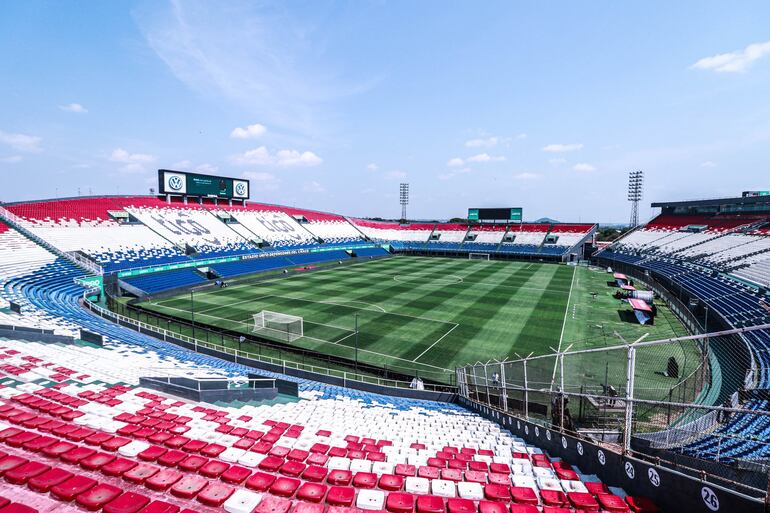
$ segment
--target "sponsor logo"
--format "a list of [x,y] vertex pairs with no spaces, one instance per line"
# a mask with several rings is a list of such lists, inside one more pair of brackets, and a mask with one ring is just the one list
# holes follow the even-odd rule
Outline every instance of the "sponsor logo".
[[245,196],[246,194],[246,184],[242,182],[239,182],[236,186],[236,187],[235,191],[238,196]]
[[606,461],[606,458],[604,452],[601,450],[599,450],[597,454],[597,457],[599,462],[602,466],[605,465]]
[[182,178],[176,175],[172,175],[168,180],[168,184],[169,188],[176,191],[181,190],[183,186],[183,182]]

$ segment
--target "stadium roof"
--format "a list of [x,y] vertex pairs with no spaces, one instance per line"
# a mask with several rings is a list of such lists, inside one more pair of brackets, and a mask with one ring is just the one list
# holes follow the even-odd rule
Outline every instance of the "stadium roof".
[[743,197],[725,198],[711,199],[691,200],[667,202],[652,202],[650,207],[657,208],[693,207],[708,207],[730,205],[738,206],[739,205],[753,206],[756,208],[757,205],[767,205],[770,210],[770,196],[752,196],[748,197]]

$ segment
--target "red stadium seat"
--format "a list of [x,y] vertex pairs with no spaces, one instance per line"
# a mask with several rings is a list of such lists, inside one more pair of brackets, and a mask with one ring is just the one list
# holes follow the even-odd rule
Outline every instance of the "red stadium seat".
[[29,460],[22,458],[18,456],[10,455],[0,459],[0,476],[4,475],[7,472],[27,463]]
[[253,472],[247,468],[239,466],[234,465],[227,470],[221,474],[220,479],[225,482],[233,484],[239,484],[246,480]]
[[511,496],[510,487],[508,486],[497,484],[488,484],[484,486],[484,494],[487,499],[491,501],[498,501],[511,502]]
[[347,507],[352,505],[355,498],[355,489],[351,487],[331,486],[327,494],[326,503],[333,506],[345,506]]
[[276,472],[284,463],[284,459],[274,456],[267,456],[259,463],[258,468],[267,471],[272,472]]
[[190,472],[196,472],[204,465],[210,460],[202,456],[196,455],[188,456],[177,465],[182,470]]
[[287,461],[283,463],[279,469],[279,473],[292,477],[297,477],[305,470],[306,466],[305,464],[298,461]]
[[426,466],[422,466],[418,468],[418,477],[421,477],[429,479],[438,479],[440,474],[441,469],[437,467]]
[[327,479],[327,483],[331,485],[340,486],[346,486],[350,484],[352,480],[352,474],[349,470],[334,469],[329,472]]
[[88,457],[96,453],[96,450],[86,447],[76,447],[66,452],[61,454],[60,457],[63,461],[74,464],[79,462],[83,459]]
[[32,507],[19,503],[11,503],[1,508],[0,509],[0,513],[38,513],[38,510]]
[[306,468],[301,477],[306,481],[315,482],[322,482],[326,478],[328,471],[326,467],[311,465]]
[[465,481],[483,484],[487,484],[487,474],[484,472],[468,470],[464,472]]
[[312,465],[321,466],[325,465],[329,458],[327,455],[319,453],[311,453],[305,461],[308,465]]
[[511,487],[510,493],[513,498],[514,502],[521,504],[538,504],[539,500],[536,493],[532,488],[524,487]]
[[397,475],[407,477],[412,477],[416,476],[416,468],[414,465],[402,464],[396,464],[394,473]]
[[306,482],[300,486],[297,492],[297,499],[310,502],[321,502],[326,494],[327,486],[319,483],[312,483]]
[[76,503],[90,511],[96,511],[103,508],[106,504],[112,501],[121,495],[123,491],[119,488],[105,483],[101,483],[80,494],[76,498]]
[[603,510],[609,513],[628,513],[631,511],[629,505],[619,496],[612,494],[599,494],[597,497],[598,502]]
[[188,454],[182,451],[178,450],[170,450],[163,454],[157,459],[157,463],[166,466],[175,466],[188,457]]
[[113,454],[102,452],[97,452],[83,459],[80,462],[81,467],[87,470],[99,470],[103,467],[116,459],[116,458]]
[[507,485],[511,483],[509,475],[505,474],[497,473],[491,473],[487,474],[488,482],[492,484],[503,485]]
[[403,488],[404,480],[403,476],[384,474],[380,476],[378,486],[380,489],[390,491],[398,491]]
[[362,488],[369,489],[374,488],[377,484],[377,475],[373,473],[367,472],[357,472],[353,479],[353,486],[357,488]]
[[487,501],[481,500],[483,501],[479,501],[479,513],[509,513],[509,508],[507,504],[503,502],[497,502]]
[[42,493],[48,493],[52,487],[61,483],[73,477],[72,473],[60,468],[53,468],[37,476],[30,478],[27,485],[31,490]]
[[445,513],[445,508],[444,499],[440,497],[429,495],[422,495],[417,498],[416,504],[418,513]]
[[26,463],[7,471],[4,477],[10,483],[20,485],[25,484],[32,478],[50,470],[51,466],[35,461],[30,461]]
[[261,472],[256,472],[246,481],[245,486],[250,489],[260,492],[266,491],[273,483],[276,479],[276,475],[268,474]]
[[322,504],[301,502],[297,503],[291,513],[324,513],[325,506]]
[[475,461],[472,461],[468,462],[468,468],[471,470],[477,471],[488,472],[489,471],[488,464],[485,462]]
[[210,482],[197,496],[197,500],[203,504],[209,506],[217,507],[222,505],[230,496],[234,491],[233,487],[225,484],[214,482]]
[[601,493],[609,493],[609,489],[608,489],[607,485],[601,482],[583,482],[589,492],[595,496]]
[[104,506],[103,511],[105,513],[136,513],[147,505],[150,501],[149,497],[133,492],[127,492]]
[[570,469],[564,469],[556,468],[555,472],[558,478],[562,480],[570,480],[579,481],[580,479],[576,472]]
[[300,483],[301,482],[297,479],[286,477],[278,477],[269,489],[272,494],[282,497],[292,497],[297,489]]
[[576,510],[594,512],[599,511],[599,504],[591,493],[585,492],[569,492],[567,495],[569,501]]
[[126,472],[138,465],[135,461],[124,458],[118,458],[106,464],[100,469],[103,474],[110,476],[122,476]]
[[202,466],[201,466],[198,472],[202,475],[206,477],[213,478],[217,478],[231,466],[229,464],[219,461],[215,460],[211,460]]
[[476,513],[477,509],[476,505],[472,500],[459,498],[449,498],[447,502],[448,513]]
[[123,479],[125,479],[130,482],[138,484],[142,484],[149,478],[158,473],[160,469],[153,465],[146,463],[141,463],[122,474]]
[[71,501],[77,496],[96,486],[97,482],[96,480],[83,476],[73,476],[68,479],[50,488],[50,492],[53,497],[63,501]]
[[172,486],[169,491],[173,495],[185,499],[191,499],[197,495],[209,482],[207,479],[201,476],[193,474],[190,474],[183,477]]
[[163,469],[146,479],[145,485],[152,490],[163,491],[167,489],[182,478],[182,473],[172,469]]
[[156,445],[152,445],[137,455],[138,458],[145,461],[154,461],[167,452],[168,452],[168,449]]
[[440,473],[442,479],[457,482],[463,481],[463,472],[458,469],[449,468],[445,469],[442,469]]
[[415,503],[415,499],[412,494],[399,492],[394,492],[387,495],[386,508],[390,513],[411,513],[414,511]]
[[563,491],[541,489],[540,494],[544,505],[548,506],[552,506],[559,507],[566,505],[567,501],[567,498]]

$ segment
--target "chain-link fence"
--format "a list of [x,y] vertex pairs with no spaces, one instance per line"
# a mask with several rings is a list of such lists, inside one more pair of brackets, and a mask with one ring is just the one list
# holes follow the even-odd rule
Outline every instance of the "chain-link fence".
[[618,450],[657,458],[704,459],[720,464],[740,462],[743,468],[765,472],[770,466],[770,441],[765,440],[770,432],[770,391],[745,389],[747,369],[751,368],[751,356],[742,335],[770,327],[764,325],[654,341],[642,338],[624,345],[574,351],[568,347],[555,354],[528,357],[510,361],[478,363],[457,369],[457,377],[461,394],[470,399],[542,424],[617,446]]

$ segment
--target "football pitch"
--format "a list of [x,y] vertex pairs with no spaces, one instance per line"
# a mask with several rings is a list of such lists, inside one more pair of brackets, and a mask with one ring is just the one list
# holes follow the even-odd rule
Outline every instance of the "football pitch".
[[[140,303],[141,308],[188,321],[194,308],[195,323],[251,334],[254,327],[253,315],[265,310],[303,317],[303,336],[293,340],[274,338],[295,347],[353,360],[357,354],[358,362],[443,382],[451,381],[455,367],[476,362],[550,353],[571,344],[573,349],[617,345],[646,335],[648,340],[687,334],[677,319],[664,305],[659,305],[655,326],[641,326],[632,321],[630,306],[611,297],[617,289],[608,286],[608,275],[600,270],[565,265],[401,256],[305,271],[236,284],[224,289],[208,289],[167,298]],[[683,346],[678,350],[685,353],[696,349]]]

